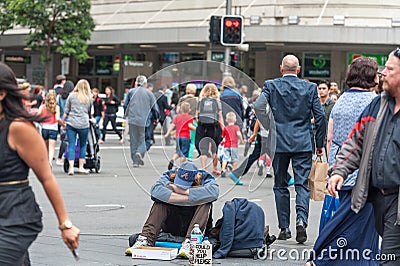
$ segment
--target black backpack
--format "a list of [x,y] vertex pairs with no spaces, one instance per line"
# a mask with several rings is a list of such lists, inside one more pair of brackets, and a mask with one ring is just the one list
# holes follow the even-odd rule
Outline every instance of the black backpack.
[[218,104],[217,99],[213,98],[206,97],[201,100],[199,104],[199,109],[198,120],[200,124],[205,125],[215,125],[217,124],[219,119],[218,112]]

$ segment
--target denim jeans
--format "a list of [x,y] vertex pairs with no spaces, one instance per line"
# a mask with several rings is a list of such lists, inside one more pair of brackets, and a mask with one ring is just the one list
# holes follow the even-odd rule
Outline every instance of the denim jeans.
[[129,124],[130,147],[131,153],[131,158],[134,164],[139,164],[139,163],[135,155],[138,151],[139,152],[143,159],[146,151],[145,136],[145,127],[143,126],[138,126],[133,124]]
[[79,142],[80,147],[80,151],[79,158],[83,158],[83,160],[86,156],[86,151],[88,136],[89,128],[77,129],[69,125],[68,124],[66,128],[68,140],[68,160],[73,160],[75,159],[76,139],[77,133],[79,138],[80,144]]
[[96,132],[98,136],[98,139],[101,139],[101,130],[99,126],[99,123],[102,118],[101,116],[96,116],[95,119],[97,127]]
[[289,228],[290,222],[290,193],[288,189],[288,182],[290,177],[287,173],[290,161],[292,159],[292,166],[294,174],[294,182],[296,194],[296,220],[302,220],[307,226],[308,222],[309,205],[310,197],[310,192],[308,184],[308,177],[311,169],[312,159],[312,152],[301,152],[299,153],[275,153],[273,161],[273,165],[275,177],[273,190],[275,195],[275,200],[278,218],[279,228]]
[[147,127],[145,127],[145,140],[146,150],[148,151],[152,145],[151,132],[151,125]]

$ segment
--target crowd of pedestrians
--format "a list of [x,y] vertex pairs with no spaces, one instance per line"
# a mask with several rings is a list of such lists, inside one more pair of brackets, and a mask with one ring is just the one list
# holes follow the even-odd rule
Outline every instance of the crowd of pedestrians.
[[[316,84],[299,78],[300,66],[298,58],[290,54],[284,57],[280,66],[282,77],[265,81],[263,88],[252,91],[252,97],[247,98],[247,85],[239,86],[231,75],[223,78],[219,84],[207,83],[199,89],[195,84],[187,83],[184,96],[172,92],[168,84],[163,84],[156,93],[145,75],[136,76],[133,88],[128,89],[121,102],[111,86],[105,88],[105,97],[101,99],[98,88],[91,88],[87,80],[81,79],[75,85],[63,75],[57,76],[55,86],[46,92],[40,85],[32,89],[29,83],[17,84],[10,68],[0,63],[0,146],[10,151],[9,163],[26,164],[22,173],[0,165],[0,196],[3,186],[11,185],[15,194],[25,188],[27,172],[30,166],[36,172],[45,189],[57,215],[64,240],[71,249],[78,247],[79,230],[70,223],[56,182],[52,173],[56,141],[60,134],[60,151],[57,158],[57,165],[68,163],[68,174],[73,176],[76,161],[79,174],[88,174],[89,170],[84,168],[90,123],[98,124],[103,120],[103,128],[98,128],[96,132],[99,143],[105,143],[109,121],[119,140],[119,145],[124,143],[123,134],[116,128],[116,114],[122,102],[128,126],[131,159],[134,168],[144,167],[146,153],[155,142],[154,129],[160,124],[163,145],[171,145],[175,138],[175,154],[164,163],[168,170],[152,188],[152,196],[160,201],[154,204],[141,234],[134,245],[154,245],[156,234],[168,224],[161,223],[180,216],[182,208],[173,204],[189,205],[182,217],[185,222],[177,232],[184,240],[183,256],[187,257],[188,230],[197,222],[204,231],[209,219],[211,204],[219,195],[216,177],[229,177],[237,185],[243,185],[242,179],[255,161],[259,161],[260,173],[266,177],[272,177],[279,231],[278,240],[286,240],[292,238],[289,185],[294,184],[296,196],[295,213],[296,242],[303,243],[307,241],[310,194],[308,182],[313,156],[326,157],[332,171],[327,184],[330,193],[335,196],[338,191],[341,204],[334,217],[327,223],[325,231],[320,234],[314,246],[316,253],[329,246],[342,234],[350,235],[348,248],[356,246],[371,250],[376,253],[400,255],[399,232],[400,217],[398,207],[399,198],[398,159],[395,155],[399,147],[397,119],[399,107],[400,81],[400,49],[389,53],[389,59],[383,72],[379,74],[376,60],[362,57],[355,59],[348,68],[345,82],[348,88],[342,92],[336,82],[320,81]],[[33,235],[12,247],[13,260],[21,264],[29,259],[26,251],[41,229],[39,210],[27,220],[35,223]],[[23,148],[31,143],[25,134],[39,135],[39,131],[46,145],[35,144],[34,149],[46,158],[46,164],[36,162]],[[0,247],[6,246],[2,240],[23,232],[25,223],[10,215],[9,219],[19,227],[10,231],[0,223]],[[205,202],[189,202],[188,190],[199,191],[211,184],[215,191]],[[323,256],[311,257],[308,265],[331,259]],[[245,143],[245,159],[240,162],[239,147]],[[200,170],[191,161],[197,156],[200,160]],[[378,233],[383,238],[379,252]],[[0,248],[0,263],[6,258]],[[15,136],[7,139],[8,132],[15,132]],[[35,208],[36,204],[32,193],[30,200]],[[247,158],[247,154],[254,141],[254,148]],[[378,89],[381,77],[383,93]],[[9,105],[18,102],[15,108]],[[291,165],[293,177],[289,174]],[[208,159],[212,165],[209,170]]]
[[[288,173],[290,163],[294,174],[293,181],[296,193],[296,242],[305,243],[308,238],[307,232],[310,196],[308,181],[313,155],[326,157],[336,174],[329,181],[330,192],[335,195],[336,189],[341,189],[340,194],[341,206],[335,219],[327,225],[328,229],[318,238],[315,249],[325,247],[327,239],[332,242],[340,231],[336,227],[346,222],[352,225],[341,230],[351,230],[352,226],[356,226],[358,231],[369,232],[363,236],[364,241],[348,238],[354,246],[363,243],[375,253],[379,252],[377,232],[373,228],[374,222],[372,208],[373,204],[368,203],[364,206],[366,197],[364,188],[364,194],[353,195],[353,209],[358,212],[364,207],[360,213],[353,213],[350,209],[350,199],[351,191],[358,188],[357,182],[365,188],[365,181],[358,181],[357,172],[352,173],[357,167],[356,158],[362,158],[354,152],[362,149],[363,145],[352,142],[361,140],[355,136],[346,143],[346,137],[364,133],[362,125],[374,122],[363,120],[357,124],[358,117],[370,102],[377,104],[379,98],[388,97],[387,117],[396,113],[395,99],[397,91],[391,87],[397,85],[392,74],[399,66],[400,54],[397,50],[390,55],[388,63],[382,74],[384,84],[383,89],[388,91],[377,98],[376,89],[379,83],[378,67],[375,61],[367,58],[358,58],[350,65],[346,79],[346,84],[349,88],[341,92],[335,82],[321,81],[317,84],[298,78],[300,67],[298,59],[293,55],[284,56],[280,69],[283,77],[265,81],[261,94],[255,90],[253,99],[244,100],[233,78],[229,77],[222,80],[220,91],[214,83],[205,84],[201,89],[196,103],[189,103],[182,99],[193,100],[197,95],[183,97],[178,103],[175,110],[177,114],[165,137],[169,137],[173,129],[177,129],[176,136],[176,153],[168,163],[168,169],[172,170],[176,164],[175,160],[179,157],[182,165],[189,157],[188,148],[190,141],[190,131],[195,132],[195,145],[203,170],[207,170],[207,158],[213,161],[210,173],[215,176],[226,177],[227,165],[231,163],[233,168],[228,176],[238,185],[242,184],[241,177],[246,174],[253,162],[257,161],[262,155],[270,156],[274,173],[274,189],[279,231],[278,239],[286,240],[292,237],[290,229],[290,194],[288,189],[291,177]],[[370,170],[370,166],[365,166],[372,175],[373,203],[387,195],[391,197],[387,205],[389,213],[393,213],[390,206],[397,204],[398,186],[395,180],[389,182],[390,186],[380,179],[381,170]],[[378,232],[384,239],[383,244],[384,252],[396,252],[397,237],[393,237],[398,226],[387,226],[385,212],[381,210],[379,220],[375,222]],[[243,132],[247,142],[251,143],[257,139],[253,153],[236,168],[238,162],[236,146]],[[375,151],[377,160],[394,149],[383,144],[396,143],[394,132],[386,138],[375,138],[383,148],[379,152]],[[383,118],[384,127],[391,132],[396,129],[393,119]],[[217,150],[221,142],[223,146],[220,172],[218,166]],[[396,171],[395,160],[387,158],[385,166]],[[342,178],[338,174],[346,176],[351,174],[342,187]],[[379,106],[369,111],[375,116]],[[197,108],[194,116],[190,115],[192,108]],[[271,116],[273,116],[275,125],[271,127]],[[367,154],[372,154],[371,149],[367,149]],[[312,258],[311,263],[319,263]],[[376,166],[384,165],[377,161]],[[188,84],[188,92],[192,85]],[[249,131],[241,131],[244,127]],[[328,232],[334,234],[327,237]],[[255,113],[255,119],[250,116]],[[183,116],[185,121],[179,121]],[[272,176],[270,171],[266,176]]]

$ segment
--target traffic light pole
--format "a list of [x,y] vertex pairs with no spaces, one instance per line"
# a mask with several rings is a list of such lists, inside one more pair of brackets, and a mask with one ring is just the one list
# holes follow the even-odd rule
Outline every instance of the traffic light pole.
[[[229,76],[231,76],[231,74],[228,67],[226,66],[230,64],[230,59],[231,47],[227,46],[225,48],[225,57],[224,59],[225,63],[226,67],[225,65],[224,77]],[[226,0],[226,15],[231,15],[232,3],[232,1],[230,0]]]

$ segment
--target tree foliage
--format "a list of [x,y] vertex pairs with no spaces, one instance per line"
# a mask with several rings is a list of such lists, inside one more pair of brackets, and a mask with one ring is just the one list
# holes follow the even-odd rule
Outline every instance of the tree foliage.
[[8,13],[7,7],[6,0],[0,0],[0,15],[1,13],[0,22],[0,35],[4,33],[7,30],[12,28],[13,22],[13,16],[9,11]]
[[[28,47],[37,50],[45,50],[49,49],[53,52],[68,55],[72,55],[80,61],[85,61],[88,57],[86,50],[88,46],[87,42],[90,38],[95,26],[94,21],[90,14],[90,0],[32,0],[28,1],[24,0],[9,0],[9,8],[15,15],[16,24],[30,28],[30,33],[26,41]],[[51,60],[44,52],[44,60]]]
[[45,85],[47,85],[49,66],[49,62],[53,53],[61,54],[75,57],[79,62],[83,62],[89,57],[86,51],[88,46],[87,42],[91,36],[91,32],[95,29],[95,24],[90,12],[91,5],[90,0],[0,0],[0,6],[8,15],[0,29],[4,31],[8,28],[13,21],[13,26],[19,25],[28,28],[30,32],[26,40],[26,45],[33,50],[40,51],[42,56],[42,61],[45,62]]

